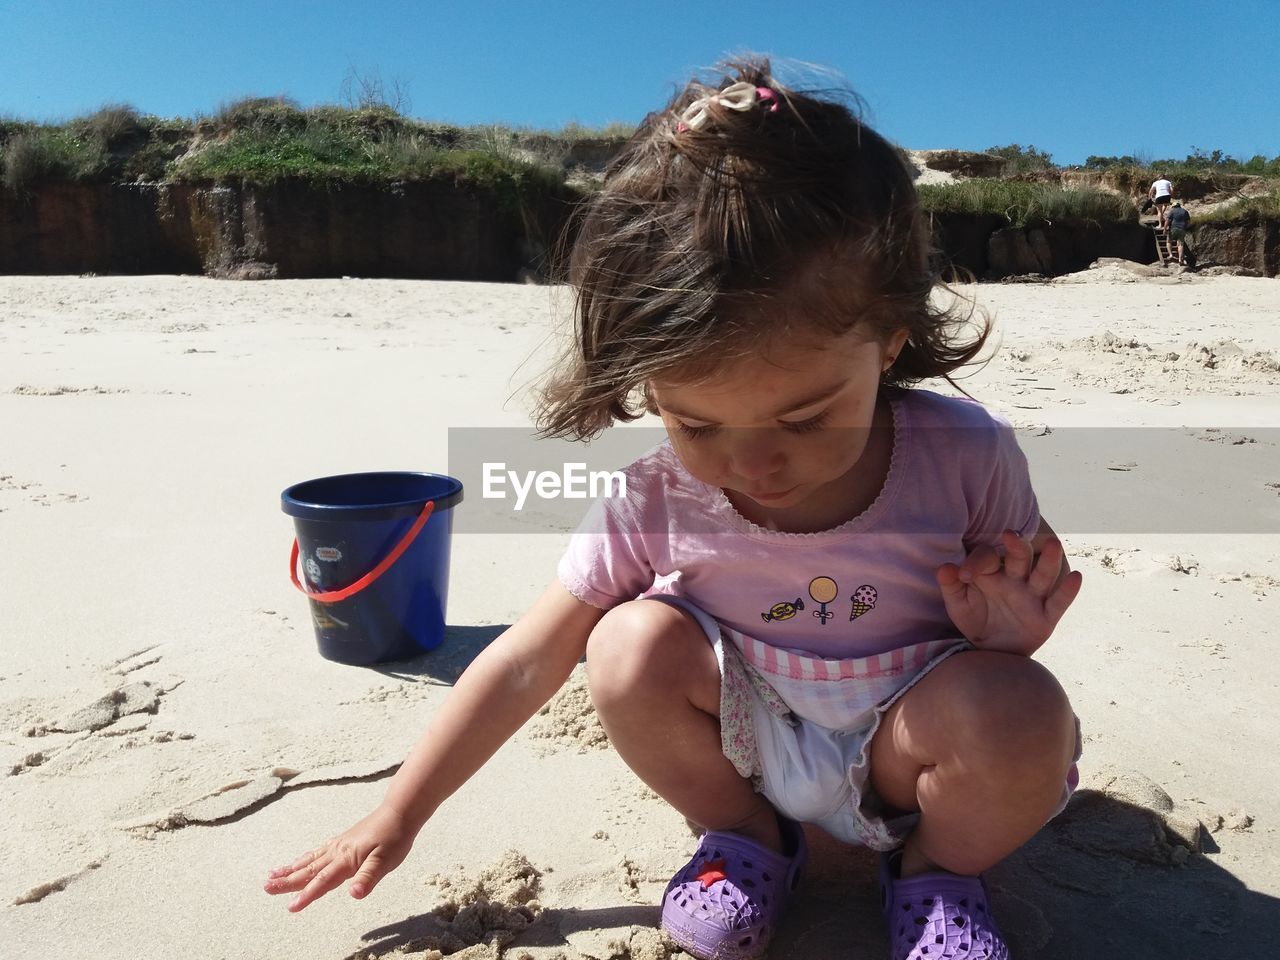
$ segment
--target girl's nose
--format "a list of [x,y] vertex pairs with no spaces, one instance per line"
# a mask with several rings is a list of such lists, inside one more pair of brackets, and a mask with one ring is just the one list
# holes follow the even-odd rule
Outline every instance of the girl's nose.
[[730,453],[732,471],[741,478],[754,480],[768,477],[778,473],[784,464],[785,456],[771,430],[754,428],[740,430],[732,442]]

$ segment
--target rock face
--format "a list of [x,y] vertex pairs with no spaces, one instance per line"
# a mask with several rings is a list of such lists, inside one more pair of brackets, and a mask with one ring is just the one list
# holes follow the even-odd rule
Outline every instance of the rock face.
[[92,272],[143,273],[197,273],[202,269],[186,210],[189,188],[178,186],[159,187],[137,184],[107,186],[57,182],[44,185],[21,197],[0,189],[0,274],[59,274]]
[[47,184],[22,197],[0,190],[0,273],[205,273],[224,276],[275,276],[286,278],[353,276],[509,281],[537,265],[560,235],[575,198],[572,194],[520,197],[433,181],[379,185],[326,186],[287,180],[270,186],[159,184]]
[[1055,276],[1082,270],[1099,257],[1112,257],[1149,263],[1156,259],[1152,232],[1135,223],[1102,225],[1082,222],[1055,222],[1018,228],[1005,226],[1005,218],[991,215],[950,214],[933,217],[934,241],[954,279],[964,279],[965,272],[978,279],[994,279],[1031,274]]
[[[581,196],[566,187],[562,193],[521,196],[433,181],[327,187],[308,182],[287,181],[268,186],[237,184],[46,184],[21,197],[0,189],[0,274],[198,273],[246,279],[349,276],[511,281],[542,273]],[[1152,232],[1136,224],[1046,223],[1014,229],[996,215],[940,214],[931,216],[934,240],[948,279],[993,279],[1030,274],[1053,276],[1078,271],[1103,256],[1148,263],[1156,261]],[[1271,278],[1280,274],[1280,221],[1253,220],[1227,226],[1200,223],[1192,236],[1199,266],[1228,266]]]
[[986,278],[989,266],[988,241],[992,234],[1007,222],[1004,217],[996,215],[966,214],[936,214],[931,217],[934,248],[940,252],[944,267],[944,277],[958,282]]
[[1004,158],[991,154],[947,149],[919,151],[918,155],[926,168],[967,177],[978,177],[985,178],[998,177],[1005,166]]
[[1194,228],[1191,241],[1199,267],[1226,266],[1239,268],[1250,273],[1266,277],[1280,277],[1280,221],[1259,219],[1230,224],[1201,224]]

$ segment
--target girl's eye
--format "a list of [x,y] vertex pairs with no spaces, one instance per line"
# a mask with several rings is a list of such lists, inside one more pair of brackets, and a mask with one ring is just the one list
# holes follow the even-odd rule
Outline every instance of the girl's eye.
[[705,436],[713,432],[717,428],[711,425],[695,426],[688,425],[681,421],[676,421],[680,431],[686,438],[695,439]]
[[783,422],[783,428],[789,432],[801,434],[821,429],[828,419],[828,413],[825,411],[804,421],[792,422]]
[[[782,430],[796,434],[802,434],[821,429],[828,419],[828,413],[824,411],[820,414],[803,421],[781,423]],[[719,428],[714,425],[693,426],[680,421],[676,421],[681,434],[690,439],[695,439],[707,436],[715,432]]]

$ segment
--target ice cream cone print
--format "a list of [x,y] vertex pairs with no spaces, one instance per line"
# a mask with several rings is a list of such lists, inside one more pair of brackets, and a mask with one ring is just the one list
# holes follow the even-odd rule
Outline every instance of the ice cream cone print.
[[872,585],[861,585],[850,598],[852,603],[850,620],[856,620],[874,608],[878,599],[878,593]]

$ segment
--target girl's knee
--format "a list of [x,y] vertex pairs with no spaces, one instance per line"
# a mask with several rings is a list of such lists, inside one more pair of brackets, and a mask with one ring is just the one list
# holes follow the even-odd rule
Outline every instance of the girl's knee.
[[1075,717],[1066,693],[1051,672],[1038,662],[1022,656],[977,650],[954,657],[949,694],[949,710],[957,735],[968,741],[970,746],[1002,754],[1034,753],[1047,759],[1062,753],[1066,757],[1074,747]]
[[692,683],[706,684],[709,664],[718,690],[718,671],[713,650],[703,630],[691,617],[672,605],[655,600],[636,600],[619,605],[605,614],[589,636],[586,653],[588,682],[593,701],[600,710],[621,697],[633,700],[647,691],[660,693],[686,689]]

